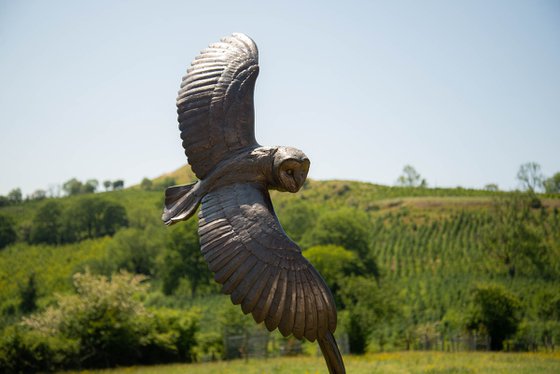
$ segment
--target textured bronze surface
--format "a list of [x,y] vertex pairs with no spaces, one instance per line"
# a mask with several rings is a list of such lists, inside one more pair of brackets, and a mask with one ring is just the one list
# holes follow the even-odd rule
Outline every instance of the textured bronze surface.
[[292,334],[299,339],[318,340],[331,373],[345,373],[344,365],[333,335],[336,328],[336,309],[332,294],[323,279],[310,263],[302,256],[300,247],[286,235],[274,211],[268,190],[273,189],[295,193],[301,188],[307,177],[310,161],[302,151],[289,147],[263,147],[256,142],[254,132],[253,90],[259,70],[257,46],[248,36],[237,33],[211,45],[195,58],[182,81],[177,100],[179,127],[186,156],[199,181],[190,185],[169,187],[166,191],[165,207],[162,219],[168,225],[190,218],[201,204],[198,230],[202,253],[217,281],[222,285],[222,292],[230,295],[233,304],[240,304],[244,313],[251,313],[257,323],[264,322],[270,332],[277,328],[285,336]]

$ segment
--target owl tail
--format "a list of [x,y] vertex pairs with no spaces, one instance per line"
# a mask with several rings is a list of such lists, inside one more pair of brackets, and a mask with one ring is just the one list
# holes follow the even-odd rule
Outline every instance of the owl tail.
[[318,342],[328,367],[330,374],[342,374],[346,373],[344,363],[335,339],[333,335],[330,331],[327,331],[326,337],[318,338]]
[[165,192],[165,207],[162,215],[162,219],[166,225],[171,225],[179,221],[186,220],[190,218],[195,213],[198,206],[200,204],[201,198],[198,193],[200,186],[200,181],[192,184],[168,187]]

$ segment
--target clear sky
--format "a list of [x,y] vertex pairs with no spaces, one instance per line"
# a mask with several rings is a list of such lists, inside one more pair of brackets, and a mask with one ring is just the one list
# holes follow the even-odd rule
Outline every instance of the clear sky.
[[482,188],[487,183],[497,183],[501,189],[517,188],[516,173],[522,162],[537,161],[547,176],[560,171],[560,1],[275,1],[0,1],[0,195],[18,186],[27,194],[70,179],[124,179],[127,185],[174,170],[186,162],[177,130],[175,99],[182,76],[193,58],[210,43],[233,32],[245,32],[259,45],[261,70],[256,87],[256,139],[263,145],[291,145],[301,149],[311,158],[311,179],[350,179],[393,185],[406,164],[413,165],[431,186]]

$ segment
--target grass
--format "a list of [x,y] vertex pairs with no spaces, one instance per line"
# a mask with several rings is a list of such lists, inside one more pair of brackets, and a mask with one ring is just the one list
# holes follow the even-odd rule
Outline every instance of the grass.
[[[455,353],[431,352],[393,352],[387,353],[370,354],[363,356],[345,356],[346,371],[353,374],[380,373],[520,373],[560,373],[560,352],[550,353],[507,353],[467,352]],[[116,374],[147,374],[156,373],[177,374],[181,373],[200,374],[278,374],[284,373],[319,374],[324,374],[328,373],[322,357],[284,357],[282,358],[239,360],[224,362],[133,367],[96,371],[89,371],[89,373]]]

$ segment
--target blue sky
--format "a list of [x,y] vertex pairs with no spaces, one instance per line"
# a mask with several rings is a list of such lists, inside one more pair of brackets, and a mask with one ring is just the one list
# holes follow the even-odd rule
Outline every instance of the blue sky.
[[186,162],[180,143],[174,100],[182,77],[191,60],[210,43],[233,32],[245,32],[259,45],[261,70],[255,92],[257,138],[262,145],[291,145],[301,149],[311,158],[311,179],[350,179],[393,185],[406,164],[413,165],[431,186],[482,188],[487,183],[497,183],[503,190],[517,187],[515,175],[522,162],[538,162],[547,176],[560,171],[560,1],[287,1],[266,3],[261,1],[0,1],[0,195],[20,186],[25,194],[71,179],[124,179],[127,185],[176,169]]

